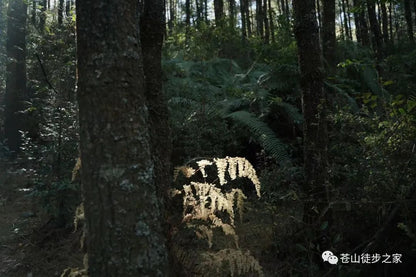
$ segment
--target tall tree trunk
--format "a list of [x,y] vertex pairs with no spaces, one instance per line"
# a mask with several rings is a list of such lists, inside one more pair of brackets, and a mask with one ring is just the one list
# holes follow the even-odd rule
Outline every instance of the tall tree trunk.
[[393,3],[390,2],[389,7],[389,30],[390,40],[393,45],[394,45],[394,41],[393,28]]
[[59,0],[58,13],[58,25],[60,25],[61,26],[63,21],[64,5],[64,0]]
[[202,21],[203,17],[202,5],[200,5],[199,1],[201,0],[195,0],[196,12],[197,19],[196,20],[198,27]]
[[22,141],[19,130],[25,130],[26,128],[23,115],[19,113],[23,108],[22,101],[27,100],[26,83],[26,30],[27,6],[25,0],[15,0],[9,2],[8,12],[7,35],[6,51],[7,55],[6,73],[7,71],[5,98],[5,119],[4,126],[5,136],[7,145],[11,151],[18,152]]
[[367,0],[367,8],[370,24],[372,36],[373,47],[375,52],[378,59],[379,60],[381,60],[383,55],[382,47],[382,40],[379,22],[378,23],[377,17],[375,11],[375,3],[371,0]]
[[233,30],[234,29],[236,24],[236,15],[235,8],[236,4],[235,0],[229,0],[229,10],[230,26]]
[[342,13],[343,14],[341,2],[339,0],[339,11],[340,17],[339,15],[340,23],[340,31],[342,40],[346,40],[345,29],[344,21],[343,17]]
[[345,7],[347,8],[345,8],[348,21],[349,37],[351,41],[353,39],[352,32],[351,18],[350,11],[350,5],[348,0],[345,0]]
[[269,19],[270,31],[271,37],[273,44],[275,41],[275,34],[274,21],[273,10],[271,4],[271,0],[268,0],[268,5]]
[[343,19],[345,34],[345,38],[351,40],[350,36],[348,35],[350,34],[349,30],[347,14],[346,10],[345,1],[343,0],[341,0],[341,5],[344,21]]
[[70,16],[71,6],[71,2],[68,0],[64,1],[66,2],[65,5],[65,13],[68,18]]
[[252,33],[252,28],[250,12],[250,5],[249,7],[250,2],[248,0],[244,0],[245,2],[244,9],[245,7],[245,14],[247,30],[248,37],[251,37]]
[[[300,71],[300,82],[302,93],[302,107],[304,118],[304,167],[306,190],[308,195],[317,197],[315,200],[319,202],[325,202],[328,196],[325,189],[327,181],[327,130],[325,117],[326,101],[326,96],[323,89],[323,79],[321,59],[321,50],[319,44],[319,36],[315,14],[315,0],[294,0],[293,3],[295,15],[295,35],[298,45],[298,52]],[[308,201],[305,206],[304,222],[316,226],[320,225],[317,213],[312,210],[317,209],[322,213],[321,206],[317,207],[314,201]]]
[[382,16],[383,36],[384,43],[387,44],[389,43],[388,24],[388,16],[385,2],[384,1],[380,1],[381,10]]
[[412,17],[411,10],[410,0],[404,0],[405,17],[407,26],[408,39],[411,41],[413,41],[414,40],[413,29]]
[[162,56],[164,21],[161,15],[164,9],[164,0],[145,0],[144,13],[141,19],[141,38],[143,58],[143,64],[145,80],[146,95],[146,103],[149,110],[149,120],[152,155],[155,167],[154,170],[154,178],[159,197],[163,199],[171,181],[171,174],[170,165],[172,149],[172,145],[170,128],[168,116],[169,112],[162,88],[163,81],[162,77],[163,75],[161,62]]
[[[83,173],[81,177],[87,232],[88,266],[88,276],[166,276],[167,253],[161,227],[161,215],[153,177],[155,173],[151,155],[148,114],[145,102],[145,85],[139,34],[139,1],[128,0],[108,1],[79,0],[76,6],[77,20],[78,90],[80,133],[80,144]],[[159,19],[162,15],[150,13]]]
[[369,33],[367,21],[366,16],[365,7],[365,3],[361,2],[364,0],[354,0],[356,1],[360,4],[358,4],[362,9],[359,14],[360,25],[362,44],[365,46],[369,46],[370,44]]
[[47,0],[42,0],[41,5],[41,11],[39,23],[39,27],[42,33],[44,31],[46,20],[46,14],[47,6],[49,2],[45,1]]
[[176,0],[169,0],[169,19],[168,23],[169,33],[172,33],[173,31],[174,24],[176,16],[175,9],[175,5],[174,1]]
[[242,33],[242,37],[243,43],[246,40],[247,36],[246,16],[245,9],[245,0],[240,0],[240,9],[241,19]]
[[322,22],[321,13],[322,15],[321,10],[321,6],[320,1],[322,0],[316,0],[317,17],[318,23],[318,28],[319,34],[321,34]]
[[264,38],[264,34],[263,23],[264,23],[263,14],[262,10],[263,10],[262,4],[262,0],[256,0],[256,22],[257,32],[257,36],[263,39]]
[[190,23],[191,15],[190,0],[186,0],[185,3],[185,30],[186,44],[188,44],[189,40],[189,39],[190,33],[189,35],[190,29]]
[[323,10],[322,31],[322,35],[323,55],[325,60],[327,64],[328,70],[330,74],[333,74],[336,66],[335,55],[336,42],[335,17],[335,0],[324,0],[323,3]]
[[268,12],[267,7],[268,9],[268,0],[264,0],[262,11],[262,14],[264,22],[264,41],[267,45],[269,43],[270,39],[270,31],[269,27]]
[[353,0],[354,14],[353,12],[355,27],[355,32],[356,38],[358,43],[362,43],[362,36],[361,23],[359,17],[359,12],[356,10],[358,9],[357,0]]
[[224,4],[223,0],[214,0],[214,8],[215,20],[216,26],[220,26],[222,23],[223,18],[224,14]]
[[[32,5],[31,16],[31,20],[33,25],[36,26],[36,14],[37,4],[37,0],[32,0]],[[1,13],[3,11],[1,10],[0,10]]]

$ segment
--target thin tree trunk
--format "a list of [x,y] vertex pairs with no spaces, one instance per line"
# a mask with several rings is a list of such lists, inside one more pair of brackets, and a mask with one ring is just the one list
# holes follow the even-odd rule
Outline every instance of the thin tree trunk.
[[379,22],[377,21],[377,17],[375,11],[375,6],[374,2],[370,1],[367,1],[367,8],[370,24],[372,36],[373,47],[375,52],[378,59],[379,60],[381,60],[383,55],[382,46],[382,40]]
[[61,26],[63,22],[64,4],[64,0],[59,0],[58,13],[58,25],[60,25]]
[[247,30],[248,37],[251,37],[252,35],[252,27],[251,20],[249,3],[251,3],[247,0],[244,0],[245,2],[244,9],[245,7],[245,16],[246,20]]
[[340,21],[341,29],[340,27],[341,36],[342,40],[346,40],[345,29],[343,17],[342,12],[343,14],[342,10],[342,6],[340,2],[339,3],[339,11],[340,17],[339,15]]
[[257,32],[257,36],[263,39],[264,38],[264,34],[263,23],[264,22],[262,8],[263,10],[262,4],[262,0],[256,0],[256,22]]
[[394,41],[393,28],[393,16],[392,18],[393,12],[393,3],[390,3],[389,8],[389,28],[390,40],[393,45],[394,45]]
[[345,33],[345,38],[351,40],[350,36],[349,38],[350,31],[349,33],[348,21],[346,9],[345,5],[345,1],[343,0],[341,0],[341,6],[344,19],[343,21],[344,25]]
[[[327,179],[327,130],[325,118],[326,100],[326,96],[323,89],[323,76],[321,70],[321,50],[319,46],[319,37],[315,12],[315,0],[294,0],[295,24],[295,36],[298,43],[298,54],[301,77],[300,81],[302,93],[302,106],[304,117],[304,160],[306,191],[309,195],[313,195],[318,197],[318,201],[322,200],[326,202],[325,186]],[[311,210],[312,206],[307,206],[305,213],[305,222],[310,223],[316,223],[317,217],[315,212]]]
[[351,41],[352,39],[352,27],[351,22],[350,9],[350,5],[348,0],[345,0],[345,8],[348,21],[349,37]]
[[235,0],[229,0],[229,10],[230,26],[233,30],[234,29],[236,24],[236,15],[235,8],[236,4]]
[[404,0],[405,17],[407,26],[408,39],[411,41],[415,40],[414,39],[413,32],[413,26],[411,10],[410,0]]
[[22,141],[20,130],[26,131],[26,128],[23,116],[20,112],[23,108],[22,101],[27,100],[26,83],[26,30],[27,6],[25,0],[15,0],[9,2],[8,12],[7,35],[6,51],[7,55],[6,72],[7,72],[5,98],[5,108],[4,117],[5,115],[4,128],[5,136],[7,145],[11,151],[18,152]]
[[364,8],[363,9],[359,14],[360,24],[361,34],[362,44],[365,46],[369,46],[370,44],[369,33],[367,21],[366,16],[365,8],[364,4],[365,5],[362,1],[363,0],[357,0],[360,6]]
[[385,44],[388,44],[389,42],[388,25],[388,16],[385,2],[384,1],[380,1],[381,3],[380,2],[382,17],[383,35],[383,39]]
[[41,9],[40,19],[39,23],[39,27],[42,32],[44,31],[46,19],[46,14],[47,6],[49,2],[49,1],[47,2],[46,0],[42,0]]
[[245,9],[245,0],[240,0],[240,11],[241,17],[242,33],[242,37],[243,43],[246,40],[247,36],[246,16]]
[[216,26],[220,26],[222,23],[224,15],[224,4],[223,0],[214,0],[214,8],[215,20]]
[[335,0],[324,0],[323,3],[323,12],[322,31],[322,35],[323,55],[328,67],[329,73],[333,75],[336,65],[335,57],[336,39],[336,33],[335,26],[336,28],[335,19]]
[[186,0],[185,3],[185,36],[186,44],[188,44],[190,35],[190,25],[191,13],[190,4],[190,0]]
[[270,31],[269,27],[268,12],[267,7],[268,9],[268,0],[264,0],[262,11],[262,14],[264,22],[264,42],[267,44],[269,44],[270,40]]
[[275,36],[274,21],[273,10],[271,4],[271,0],[268,0],[268,7],[269,15],[270,31],[271,37],[273,44],[275,41]]
[[175,20],[175,5],[174,1],[176,0],[169,0],[169,19],[168,23],[169,33],[172,33],[173,31],[174,24]]
[[357,0],[353,0],[353,4],[354,10],[355,10],[353,16],[354,14],[355,31],[357,42],[362,44],[363,39],[362,38],[361,21],[360,23],[359,14],[357,10],[358,8]]
[[[167,276],[167,253],[161,225],[161,214],[153,178],[155,171],[152,159],[150,142],[148,114],[145,99],[145,86],[139,32],[139,2],[131,0],[105,1],[81,0],[76,4],[77,23],[78,95],[80,130],[80,144],[82,164],[82,182],[87,234],[88,276]],[[163,15],[158,8],[158,13],[150,13],[151,17],[155,16],[159,22]]]

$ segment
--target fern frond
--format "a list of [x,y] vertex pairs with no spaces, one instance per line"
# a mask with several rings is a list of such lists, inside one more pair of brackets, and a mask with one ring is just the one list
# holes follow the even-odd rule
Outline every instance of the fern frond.
[[268,152],[280,163],[289,162],[289,156],[287,152],[287,146],[278,139],[274,133],[267,124],[260,120],[253,114],[249,112],[245,111],[237,111],[227,115],[227,117],[247,127],[254,137],[264,149]]

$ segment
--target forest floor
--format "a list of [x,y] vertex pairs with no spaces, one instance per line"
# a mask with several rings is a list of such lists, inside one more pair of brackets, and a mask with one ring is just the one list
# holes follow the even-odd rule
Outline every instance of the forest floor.
[[36,201],[31,194],[30,181],[24,171],[15,165],[5,165],[3,162],[0,166],[0,276],[5,277],[37,277],[60,276],[65,268],[80,266],[82,263],[82,256],[79,249],[79,233],[75,233],[70,230],[54,228],[42,214],[39,208],[35,205]]

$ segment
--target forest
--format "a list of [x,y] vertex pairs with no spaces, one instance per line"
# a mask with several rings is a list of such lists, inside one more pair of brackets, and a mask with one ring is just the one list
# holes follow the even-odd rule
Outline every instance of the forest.
[[256,276],[374,276],[387,277],[416,276],[416,0],[54,0],[0,0],[0,277]]

